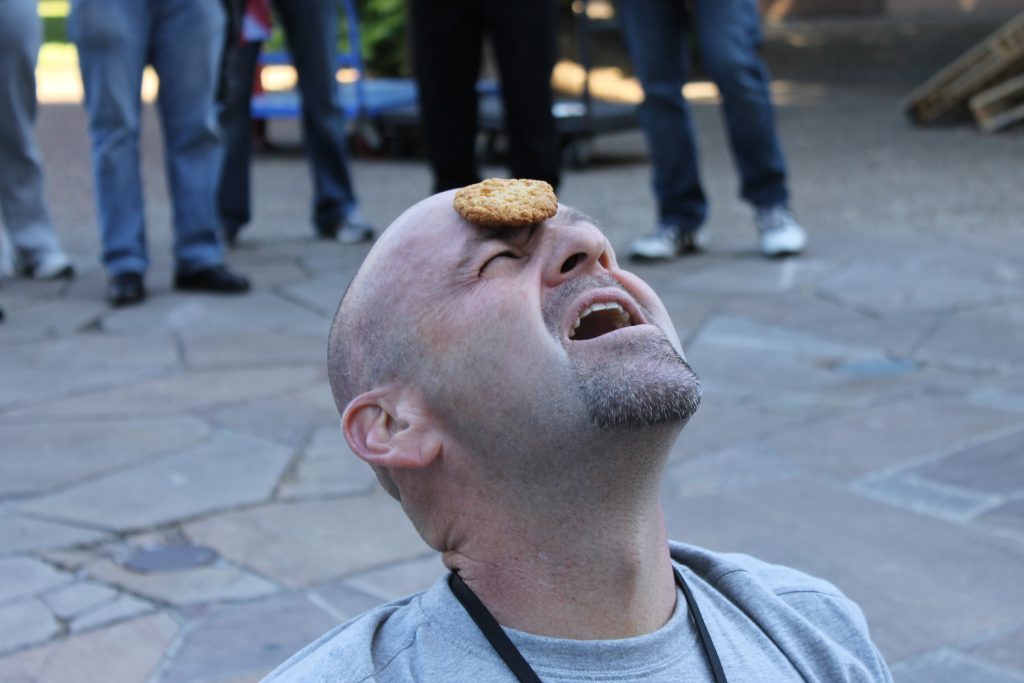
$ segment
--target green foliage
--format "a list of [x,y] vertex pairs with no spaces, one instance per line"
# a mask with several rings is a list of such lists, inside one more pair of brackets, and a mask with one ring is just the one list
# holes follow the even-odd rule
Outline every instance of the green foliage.
[[67,0],[39,0],[37,8],[42,21],[44,43],[64,43],[68,42],[66,34],[66,21],[70,8]]
[[[362,43],[362,56],[369,76],[396,76],[407,75],[409,70],[406,61],[406,0],[357,0],[356,5],[359,18],[360,36]],[[278,52],[286,49],[286,42],[279,22],[275,22],[272,36],[264,45],[265,52]],[[339,51],[349,51],[348,34],[344,13],[339,2]]]
[[[363,58],[370,75],[383,76],[393,76],[408,75],[406,28],[406,0],[357,0],[357,9],[359,13]],[[69,6],[68,0],[40,0],[38,6],[43,22],[44,42],[67,42],[65,27]],[[273,36],[263,45],[266,52],[279,52],[285,50],[285,40],[279,22],[275,22]],[[347,33],[342,19],[340,26],[339,37],[341,49],[347,49]]]
[[357,4],[360,20],[363,57],[370,75],[385,76],[407,75],[408,71],[406,56],[406,0],[359,0]]

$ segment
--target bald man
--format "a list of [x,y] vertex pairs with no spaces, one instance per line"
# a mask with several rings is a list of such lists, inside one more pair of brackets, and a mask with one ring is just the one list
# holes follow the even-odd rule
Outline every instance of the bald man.
[[796,571],[739,555],[719,554],[668,540],[657,493],[671,445],[700,402],[700,387],[662,302],[647,284],[619,267],[610,243],[589,217],[562,205],[551,219],[525,227],[485,229],[468,222],[452,209],[453,192],[430,196],[401,215],[374,246],[343,297],[329,337],[329,374],[346,441],[369,464],[428,544],[439,552],[451,573],[426,591],[386,604],[338,627],[285,662],[267,681],[501,682],[506,681],[891,681],[885,663],[872,643],[861,610],[832,585]]

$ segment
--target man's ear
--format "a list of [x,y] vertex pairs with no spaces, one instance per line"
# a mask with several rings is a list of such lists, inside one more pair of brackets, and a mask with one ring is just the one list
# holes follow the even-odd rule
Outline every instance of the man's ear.
[[372,466],[397,469],[415,469],[430,466],[440,454],[442,449],[442,438],[417,394],[406,391],[382,391],[376,390],[359,395],[349,403],[342,415],[342,429],[347,442],[355,454]]

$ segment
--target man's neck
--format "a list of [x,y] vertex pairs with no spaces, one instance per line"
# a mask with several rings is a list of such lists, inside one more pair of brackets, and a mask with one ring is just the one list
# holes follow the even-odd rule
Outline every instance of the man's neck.
[[598,506],[547,512],[560,515],[541,524],[519,516],[482,521],[478,518],[473,533],[456,541],[444,555],[446,565],[457,572],[503,626],[535,634],[574,639],[619,639],[654,632],[668,621],[674,608],[676,592],[662,514],[656,499],[630,509],[618,509],[612,514],[602,514]]

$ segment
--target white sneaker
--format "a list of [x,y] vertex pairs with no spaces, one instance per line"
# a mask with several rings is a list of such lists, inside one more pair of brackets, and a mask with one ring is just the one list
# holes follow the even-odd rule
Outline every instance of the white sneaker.
[[40,280],[50,280],[73,277],[74,273],[73,265],[69,257],[61,251],[53,251],[45,254],[38,258],[34,263],[28,264],[25,270],[26,274],[33,279]]
[[670,260],[686,254],[696,253],[704,250],[707,240],[701,229],[681,234],[678,228],[670,226],[660,226],[656,232],[633,241],[630,245],[629,250],[630,257],[635,260],[654,261]]
[[358,209],[351,211],[339,228],[335,237],[336,241],[343,244],[354,244],[373,240],[374,236],[374,229],[363,217]]
[[757,209],[755,217],[755,224],[759,232],[760,249],[765,257],[776,257],[799,254],[805,249],[807,242],[807,233],[786,206],[777,206]]

